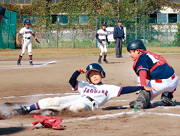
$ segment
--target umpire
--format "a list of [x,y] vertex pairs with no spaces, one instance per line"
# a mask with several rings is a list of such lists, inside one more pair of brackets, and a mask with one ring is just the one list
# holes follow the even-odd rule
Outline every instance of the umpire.
[[118,25],[114,27],[114,33],[113,33],[115,45],[116,57],[118,58],[122,58],[122,46],[123,38],[125,42],[126,41],[125,36],[124,30],[122,26],[122,20],[118,20]]

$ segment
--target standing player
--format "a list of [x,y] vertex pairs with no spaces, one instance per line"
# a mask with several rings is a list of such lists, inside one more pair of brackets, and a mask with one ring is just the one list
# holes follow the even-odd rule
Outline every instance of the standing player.
[[30,26],[31,26],[31,21],[28,19],[27,18],[24,22],[24,27],[17,33],[16,38],[16,44],[19,45],[19,39],[18,41],[19,35],[22,35],[23,36],[22,43],[22,48],[21,52],[19,56],[19,58],[17,62],[17,65],[21,65],[21,61],[22,57],[24,54],[26,50],[27,45],[28,46],[28,50],[30,62],[30,65],[33,65],[32,58],[32,41],[31,37],[33,34],[33,36],[37,42],[37,40],[34,32]]
[[125,37],[124,28],[122,26],[122,20],[118,20],[118,25],[114,27],[114,33],[113,33],[115,45],[116,57],[118,58],[122,58],[122,44],[123,40],[126,41]]
[[106,60],[108,49],[107,51],[106,40],[109,46],[110,43],[107,38],[108,34],[108,31],[106,30],[107,26],[107,23],[106,22],[102,22],[101,24],[101,28],[103,29],[100,29],[97,31],[96,38],[98,41],[98,46],[100,50],[99,59],[98,58],[98,63],[101,63],[101,59],[104,52],[104,57],[103,61],[106,63],[108,63],[108,61]]
[[[178,83],[178,78],[175,73],[174,70],[163,57],[159,55],[146,50],[146,48],[141,40],[132,40],[127,46],[127,50],[130,54],[130,56],[134,62],[133,67],[133,68],[135,72],[139,78],[140,84],[142,86],[146,86],[146,79],[150,80],[147,86],[154,88],[156,90],[151,91],[151,100],[152,100],[160,94],[162,94],[161,97],[162,102],[166,105],[170,106],[174,106],[177,104],[173,101],[172,100],[174,91],[176,90]],[[144,107],[142,100],[145,99],[140,96],[138,96],[137,100],[134,101],[130,103],[131,108],[134,105],[135,108],[149,108],[145,106]]]
[[[112,98],[117,97],[118,97],[122,94],[132,93],[141,89],[145,89],[149,91],[153,89],[149,87],[136,86],[132,87],[121,87],[113,85],[107,85],[102,83],[102,78],[105,78],[105,73],[103,69],[100,65],[96,63],[91,63],[93,64],[88,65],[86,69],[80,68],[76,71],[73,74],[69,81],[74,91],[78,91],[81,95],[73,95],[62,97],[47,98],[39,100],[38,102],[32,105],[27,107],[26,106],[19,108],[21,109],[16,109],[12,110],[12,114],[16,115],[19,114],[26,114],[32,111],[33,110],[44,109],[48,109],[60,111],[61,110],[67,108],[71,111],[75,112],[91,110],[94,110],[98,108],[103,105]],[[90,83],[86,82],[77,80],[77,79],[80,74],[86,74],[86,78],[89,82]]]

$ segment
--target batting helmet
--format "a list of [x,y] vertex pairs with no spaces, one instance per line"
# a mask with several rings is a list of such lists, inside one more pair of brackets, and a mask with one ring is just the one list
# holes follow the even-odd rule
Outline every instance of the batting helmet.
[[128,43],[127,47],[127,51],[139,49],[146,50],[146,48],[143,42],[141,41],[143,40],[136,39],[138,40],[134,40]]
[[102,21],[101,26],[105,25],[107,28],[107,22],[103,22]]
[[31,21],[29,19],[25,19],[24,22],[24,24],[31,24]]
[[88,65],[86,69],[87,70],[86,79],[86,80],[90,82],[89,79],[89,75],[90,71],[95,70],[96,71],[100,71],[102,78],[105,78],[105,73],[102,67],[100,67],[102,66],[96,63],[92,63]]

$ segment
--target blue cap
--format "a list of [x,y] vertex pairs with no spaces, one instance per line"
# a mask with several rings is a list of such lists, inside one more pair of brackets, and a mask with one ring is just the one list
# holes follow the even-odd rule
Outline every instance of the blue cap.
[[6,9],[1,6],[0,7],[0,16],[3,18],[9,19],[9,18],[5,16],[5,13]]
[[122,24],[122,20],[120,19],[119,18],[118,23],[121,22]]
[[24,24],[31,24],[31,21],[29,19],[25,19],[27,20],[24,20]]
[[101,26],[106,25],[107,27],[107,22],[103,22],[102,21]]

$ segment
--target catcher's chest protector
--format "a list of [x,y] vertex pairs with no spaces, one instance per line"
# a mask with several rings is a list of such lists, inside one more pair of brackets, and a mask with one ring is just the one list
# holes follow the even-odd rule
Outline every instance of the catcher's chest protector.
[[55,117],[48,116],[36,115],[31,115],[35,117],[34,118],[38,119],[38,121],[35,121],[32,123],[33,125],[30,130],[32,130],[35,125],[39,123],[40,123],[46,128],[50,128],[58,130],[61,130],[65,128],[66,127],[59,124],[61,123],[63,119]]

